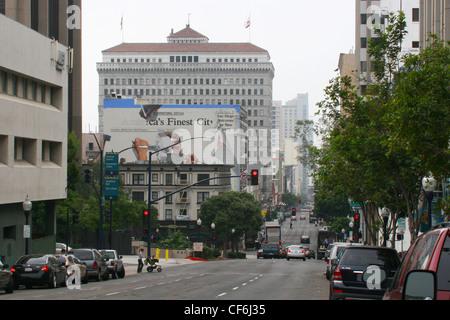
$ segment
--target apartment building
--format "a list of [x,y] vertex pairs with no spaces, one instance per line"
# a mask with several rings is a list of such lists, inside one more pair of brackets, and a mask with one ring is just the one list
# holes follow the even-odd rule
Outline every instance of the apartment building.
[[364,92],[366,87],[371,83],[372,79],[371,66],[370,57],[368,53],[368,45],[370,40],[376,38],[375,27],[379,26],[384,29],[388,22],[389,13],[393,12],[404,11],[407,25],[406,29],[408,32],[402,44],[402,53],[419,53],[420,47],[420,0],[356,0],[355,27],[355,51],[356,83],[360,88],[360,92]]

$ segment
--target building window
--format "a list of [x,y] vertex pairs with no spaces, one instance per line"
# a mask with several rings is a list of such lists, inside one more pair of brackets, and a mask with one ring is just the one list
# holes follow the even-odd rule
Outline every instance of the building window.
[[412,21],[415,22],[419,22],[420,18],[419,17],[419,8],[413,8],[412,11]]
[[158,174],[154,173],[153,175],[152,173],[152,183],[158,183]]
[[132,201],[143,202],[144,200],[144,192],[132,192]]
[[210,197],[210,193],[208,192],[198,192],[197,195],[197,203],[201,203],[203,202]]
[[[198,174],[198,178],[197,182],[207,179],[211,178],[209,174]],[[199,184],[196,185],[200,185],[205,186],[210,185],[209,182],[210,181],[207,181],[203,182]]]
[[133,174],[132,177],[132,181],[133,185],[144,185],[145,183],[144,174]]
[[166,192],[166,196],[168,197],[165,198],[165,204],[171,204],[173,203],[172,196],[173,195],[167,196],[167,195],[171,193],[172,192]]
[[420,46],[420,42],[418,41],[413,41],[412,44],[412,48],[419,48]]
[[173,175],[171,174],[166,174],[166,178],[165,185],[173,185]]
[[172,211],[172,209],[166,209],[165,212],[165,220],[173,220]]

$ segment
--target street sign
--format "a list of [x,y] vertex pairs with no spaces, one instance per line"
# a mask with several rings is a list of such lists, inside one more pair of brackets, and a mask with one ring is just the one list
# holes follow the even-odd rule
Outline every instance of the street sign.
[[31,226],[29,225],[24,225],[23,232],[23,237],[24,239],[28,239],[31,238]]
[[193,248],[194,252],[202,252],[203,250],[203,243],[201,242],[194,242],[193,244]]
[[108,175],[118,175],[119,168],[118,165],[118,160],[119,154],[117,153],[111,152],[107,152],[105,155],[105,174]]
[[399,231],[403,231],[403,233],[406,229],[406,219],[400,218],[398,220],[398,225],[397,230]]
[[240,174],[240,179],[243,180],[247,180],[247,173],[243,172]]
[[116,200],[118,199],[119,181],[119,177],[117,176],[105,176],[104,184],[105,186],[105,199],[108,200]]

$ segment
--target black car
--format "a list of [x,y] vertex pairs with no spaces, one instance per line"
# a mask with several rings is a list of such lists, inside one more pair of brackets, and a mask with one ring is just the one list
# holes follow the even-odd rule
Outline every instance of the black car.
[[13,273],[11,271],[7,270],[8,266],[9,265],[3,265],[3,264],[0,260],[0,289],[6,290],[5,291],[5,293],[13,293],[14,287]]
[[396,250],[391,248],[372,246],[355,246],[353,247],[348,247],[341,256],[337,265],[334,270],[330,284],[330,300],[343,299],[381,299],[394,276],[400,264],[400,261]]
[[87,268],[88,276],[93,278],[97,281],[100,281],[100,279],[107,280],[109,279],[109,275],[107,263],[106,263],[109,259],[102,256],[98,250],[94,249],[73,249],[69,251],[69,254],[72,254],[80,260],[85,263]]
[[42,286],[46,285],[50,288],[54,288],[58,286],[58,284],[65,286],[66,276],[66,269],[64,265],[56,259],[53,255],[34,254],[32,255],[27,255],[20,257],[17,261],[11,268],[13,275],[15,286],[24,285],[28,288],[35,286]]

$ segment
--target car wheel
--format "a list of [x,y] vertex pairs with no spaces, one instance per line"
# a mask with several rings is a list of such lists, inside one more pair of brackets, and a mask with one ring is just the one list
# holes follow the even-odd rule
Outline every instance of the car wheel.
[[111,273],[112,277],[112,279],[117,279],[118,277],[118,273],[116,268],[112,271],[112,275]]
[[107,269],[104,273],[103,278],[101,278],[105,281],[109,279],[109,273]]
[[6,294],[10,294],[13,293],[14,289],[14,281],[12,277],[11,277],[9,282],[7,286],[5,288],[5,292]]
[[119,278],[124,278],[125,276],[125,269],[123,266],[122,269],[119,273],[119,275],[118,273]]
[[50,274],[49,278],[49,282],[48,287],[51,288],[55,288],[57,287],[57,283],[56,274],[52,273],[53,274]]

